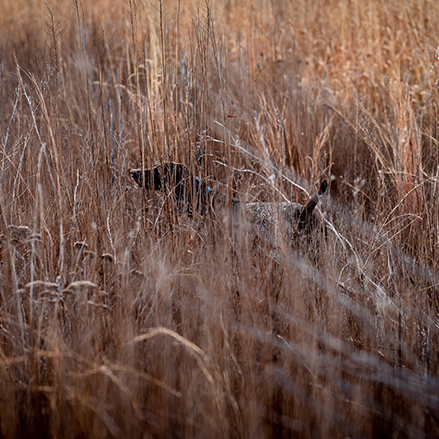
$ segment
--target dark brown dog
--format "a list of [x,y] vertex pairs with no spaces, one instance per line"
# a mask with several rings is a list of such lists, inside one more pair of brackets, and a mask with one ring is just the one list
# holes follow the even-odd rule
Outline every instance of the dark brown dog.
[[185,205],[192,206],[194,199],[196,199],[196,209],[199,210],[205,206],[210,195],[211,189],[204,180],[197,176],[193,175],[185,165],[173,162],[165,162],[152,168],[144,169],[143,174],[141,169],[131,169],[131,176],[139,186],[149,190],[161,191],[167,194],[174,195],[179,206]]

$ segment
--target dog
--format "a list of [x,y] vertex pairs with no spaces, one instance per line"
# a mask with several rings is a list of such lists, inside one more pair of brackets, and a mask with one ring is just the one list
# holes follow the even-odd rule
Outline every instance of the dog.
[[207,184],[205,180],[198,176],[193,175],[185,165],[173,162],[164,162],[152,168],[143,169],[132,169],[130,172],[133,179],[139,186],[149,190],[159,191],[175,197],[177,204],[180,208],[186,205],[190,211],[194,203],[198,212],[205,210],[212,190]]
[[282,221],[286,227],[286,231],[290,234],[296,234],[305,231],[310,232],[313,227],[315,222],[313,212],[320,199],[326,191],[328,186],[328,182],[325,178],[322,182],[319,189],[310,199],[306,204],[290,202],[251,202],[245,203],[244,208],[250,223],[256,225],[263,230],[268,228],[276,218],[282,219]]

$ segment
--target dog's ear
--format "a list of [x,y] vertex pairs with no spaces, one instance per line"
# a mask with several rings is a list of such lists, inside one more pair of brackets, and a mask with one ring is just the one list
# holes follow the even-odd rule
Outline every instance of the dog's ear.
[[326,179],[324,179],[321,184],[318,193],[318,195],[321,196],[325,193],[329,184],[328,180]]
[[314,194],[310,199],[303,207],[299,215],[298,224],[297,226],[299,230],[303,230],[307,225],[310,220],[312,214],[314,209],[317,205],[319,201],[321,196],[325,193],[329,184],[327,179],[323,180],[317,193]]
[[130,172],[131,176],[134,180],[139,186],[142,186],[141,170],[139,169],[131,169]]
[[140,187],[145,187],[145,189],[150,189],[161,190],[161,183],[162,179],[161,175],[161,171],[158,166],[152,169],[145,169],[143,173],[141,169],[132,169],[130,172],[131,176],[136,182]]

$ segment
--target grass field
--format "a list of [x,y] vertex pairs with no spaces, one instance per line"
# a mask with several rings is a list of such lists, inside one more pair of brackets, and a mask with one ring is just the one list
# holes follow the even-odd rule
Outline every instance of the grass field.
[[[291,0],[134,1],[130,0],[67,1],[5,0],[0,13],[0,438],[162,438],[280,438],[427,438],[439,436],[439,132],[439,2],[431,0]],[[331,182],[317,214],[321,224],[308,239],[293,243],[273,237],[255,245],[251,228],[244,221],[237,232],[226,205],[221,214],[188,214],[163,194],[150,194],[130,180],[130,168],[146,168],[163,161],[180,161],[221,193],[248,201],[306,201],[325,177]]]

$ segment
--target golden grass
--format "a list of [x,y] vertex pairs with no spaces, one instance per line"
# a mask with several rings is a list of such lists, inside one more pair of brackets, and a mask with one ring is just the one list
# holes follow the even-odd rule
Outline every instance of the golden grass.
[[[0,18],[0,235],[0,437],[420,437],[435,437],[439,434],[438,289],[438,157],[439,3],[432,1],[272,1],[151,2],[146,1],[42,2],[17,0],[3,3]],[[171,160],[180,161],[225,194],[250,201],[306,200],[324,176],[331,177],[331,188],[319,209],[323,226],[302,242],[257,242],[245,222],[235,231],[228,209],[202,217],[181,212],[166,195],[147,194],[130,181],[129,169]]]

